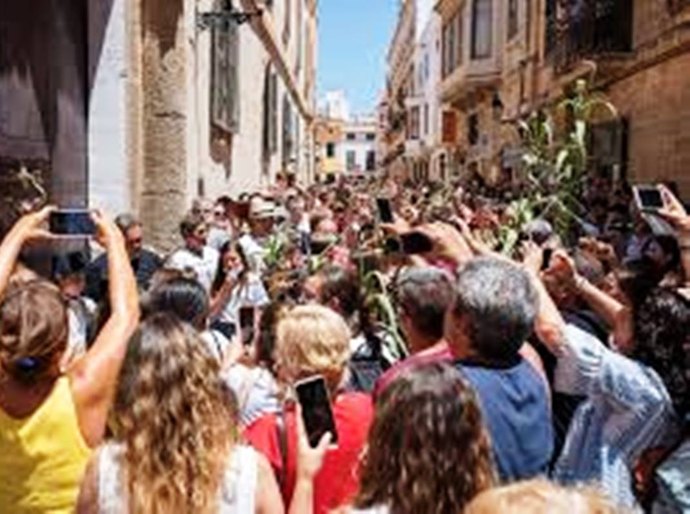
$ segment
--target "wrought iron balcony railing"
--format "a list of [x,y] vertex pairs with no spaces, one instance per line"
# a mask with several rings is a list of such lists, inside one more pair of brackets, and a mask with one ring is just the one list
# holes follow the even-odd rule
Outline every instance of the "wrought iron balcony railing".
[[567,71],[582,59],[596,57],[605,54],[631,52],[632,46],[633,0],[547,0],[546,15],[546,46],[547,54],[552,60],[556,69],[561,72]]

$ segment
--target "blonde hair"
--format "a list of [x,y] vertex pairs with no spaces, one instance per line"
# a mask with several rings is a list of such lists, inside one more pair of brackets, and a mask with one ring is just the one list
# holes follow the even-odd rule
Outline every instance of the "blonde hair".
[[290,381],[319,374],[323,376],[331,392],[336,392],[342,382],[346,365],[350,356],[350,331],[344,319],[331,309],[319,305],[299,306],[292,310],[279,322],[277,327],[276,356],[277,365]]
[[536,479],[487,490],[476,497],[465,509],[464,514],[492,514],[498,512],[509,512],[513,514],[624,514],[630,512],[616,505],[599,491],[591,487],[571,488],[566,488],[543,479]]
[[205,344],[191,327],[166,314],[155,314],[143,322],[131,342],[121,375],[111,420],[116,439],[126,447],[122,461],[130,514],[210,514],[218,511],[219,492],[228,458],[236,438],[236,406],[223,389],[218,377],[219,365],[206,349]]

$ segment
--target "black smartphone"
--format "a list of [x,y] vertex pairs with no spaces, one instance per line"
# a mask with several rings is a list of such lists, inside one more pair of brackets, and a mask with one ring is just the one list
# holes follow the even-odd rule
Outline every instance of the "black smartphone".
[[239,311],[239,320],[242,339],[242,343],[245,345],[250,345],[254,338],[255,314],[255,308],[251,306],[244,307],[241,307]]
[[542,271],[546,270],[550,268],[552,258],[554,253],[552,248],[544,248],[542,252],[542,264],[541,269]]
[[62,236],[94,236],[96,233],[96,226],[88,210],[81,209],[65,210],[57,210],[50,213],[49,222],[49,229],[52,234]]
[[656,211],[664,207],[664,201],[660,190],[655,186],[646,186],[638,185],[633,188],[635,199],[638,207],[640,211]]
[[318,375],[300,381],[295,384],[295,390],[301,407],[303,419],[310,445],[316,447],[325,433],[331,432],[331,445],[337,445],[338,437],[328,391],[325,380],[322,376]]
[[381,223],[393,223],[394,219],[392,210],[390,200],[386,198],[377,198],[376,201],[379,215],[379,219]]
[[414,255],[427,253],[433,251],[433,242],[426,235],[419,232],[409,232],[400,236],[401,248],[403,254],[410,255]]

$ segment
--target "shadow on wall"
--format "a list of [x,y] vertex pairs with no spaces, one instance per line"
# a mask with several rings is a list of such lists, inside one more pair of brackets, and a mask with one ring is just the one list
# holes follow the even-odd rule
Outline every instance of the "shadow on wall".
[[177,35],[179,20],[183,13],[183,0],[142,0],[142,40],[147,32],[154,35],[158,43],[160,57],[163,58],[168,52],[174,48]]

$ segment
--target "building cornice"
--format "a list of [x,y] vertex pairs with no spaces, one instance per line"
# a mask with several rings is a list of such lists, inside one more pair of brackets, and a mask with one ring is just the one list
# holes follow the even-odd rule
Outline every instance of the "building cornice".
[[[296,77],[289,62],[282,43],[282,38],[278,37],[272,22],[271,15],[264,10],[262,15],[253,17],[250,22],[252,28],[261,42],[262,42],[279,74],[282,78],[297,108],[308,123],[312,122],[314,118],[314,112],[301,91]],[[255,12],[262,9],[263,4],[255,0],[241,0],[242,8],[246,11],[251,12]]]

